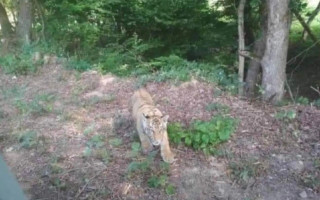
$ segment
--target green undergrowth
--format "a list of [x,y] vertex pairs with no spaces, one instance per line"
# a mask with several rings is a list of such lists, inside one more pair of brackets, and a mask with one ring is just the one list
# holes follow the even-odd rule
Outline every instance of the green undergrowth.
[[206,154],[215,154],[215,146],[221,143],[225,142],[229,140],[233,132],[235,131],[237,123],[235,119],[228,117],[220,116],[213,117],[210,121],[196,121],[192,124],[190,128],[184,128],[178,123],[172,123],[168,125],[168,133],[170,141],[175,144],[184,144],[187,146],[191,147],[196,150],[202,150]]
[[130,156],[132,160],[128,166],[127,169],[126,179],[135,183],[136,184],[146,184],[150,188],[162,190],[168,195],[174,195],[176,191],[176,187],[171,183],[169,179],[170,171],[170,164],[160,161],[160,162],[155,159],[155,157],[158,153],[158,151],[154,151],[149,154],[145,159],[141,159],[139,152],[142,150],[139,143],[134,142],[132,145]]

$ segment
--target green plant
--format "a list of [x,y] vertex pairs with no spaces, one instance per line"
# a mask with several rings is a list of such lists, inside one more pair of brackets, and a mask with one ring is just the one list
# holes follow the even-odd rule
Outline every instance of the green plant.
[[0,57],[0,65],[3,69],[5,73],[11,74],[24,75],[36,72],[38,67],[42,64],[42,60],[37,61],[33,61],[34,46],[30,45],[25,45],[20,49],[16,49],[16,52],[12,52]]
[[96,135],[92,136],[90,140],[87,143],[87,147],[92,148],[99,148],[103,146],[104,146],[105,142],[105,136],[103,135]]
[[38,137],[36,132],[34,131],[27,131],[22,133],[18,136],[18,140],[21,146],[21,147],[29,149],[35,147],[38,143]]
[[136,157],[140,154],[141,150],[141,146],[139,142],[133,142],[131,146],[131,147],[130,157]]
[[176,192],[176,187],[172,184],[169,183],[166,187],[165,190],[166,194],[169,195],[174,195]]
[[50,94],[39,94],[35,96],[35,98],[30,101],[29,102],[24,100],[21,98],[16,99],[14,102],[15,105],[22,114],[26,114],[41,115],[45,113],[49,112],[53,110],[53,102],[55,98],[54,95]]
[[231,171],[231,177],[240,183],[245,185],[248,184],[248,183],[251,178],[255,178],[261,175],[265,172],[267,167],[265,163],[260,162],[255,159],[250,158],[246,158],[238,161],[231,161],[229,164],[229,168]]
[[68,69],[73,69],[81,72],[86,71],[92,68],[90,64],[84,60],[79,59],[75,58],[72,58],[67,62],[66,67]]
[[309,103],[309,99],[305,97],[301,96],[297,98],[296,103],[302,105],[308,105]]
[[109,140],[109,144],[113,146],[114,147],[120,146],[122,143],[122,139],[120,138],[114,138]]
[[296,118],[296,112],[293,110],[282,110],[284,111],[280,111],[276,113],[275,118],[283,121],[288,122]]
[[84,129],[83,133],[86,137],[87,136],[91,133],[93,133],[95,129],[95,125],[93,124],[92,124],[88,126]]
[[195,121],[190,129],[186,129],[182,128],[180,124],[177,123],[169,124],[168,128],[168,132],[170,140],[174,143],[178,144],[182,142],[186,145],[191,147],[196,150],[203,150],[204,154],[209,154],[214,152],[214,146],[220,143],[224,142],[228,140],[235,129],[236,125],[236,121],[230,117],[216,116],[210,121],[206,122],[202,121]]
[[96,150],[95,154],[96,158],[102,161],[106,164],[109,163],[110,159],[110,153],[104,148],[102,149],[100,149]]
[[167,179],[169,178],[165,175],[160,175],[162,176],[151,176],[148,180],[147,182],[149,187],[153,188],[164,187],[167,183]]

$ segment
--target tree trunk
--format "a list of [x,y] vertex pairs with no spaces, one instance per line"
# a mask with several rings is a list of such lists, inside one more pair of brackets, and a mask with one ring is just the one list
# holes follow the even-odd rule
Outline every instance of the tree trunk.
[[268,30],[266,38],[266,47],[264,55],[261,62],[262,67],[263,71],[262,83],[263,93],[263,99],[270,102],[275,103],[279,102],[283,98],[284,92],[284,85],[286,77],[285,71],[287,58],[288,44],[289,32],[290,18],[288,6],[290,0],[267,0],[268,18]]
[[18,17],[18,21],[16,30],[16,34],[18,41],[19,39],[22,44],[30,44],[31,39],[31,35],[32,17],[32,4],[31,0],[19,0],[18,10],[19,8]]
[[250,98],[254,97],[257,84],[258,84],[258,77],[261,71],[261,59],[263,56],[265,51],[266,41],[267,29],[267,25],[268,15],[265,1],[261,2],[260,10],[261,22],[261,28],[260,26],[261,31],[261,35],[259,39],[255,41],[253,49],[253,53],[256,58],[259,58],[257,59],[251,59],[249,63],[248,70],[246,76],[246,83],[245,88],[246,96]]
[[10,38],[8,37],[12,36],[13,30],[13,28],[8,18],[7,12],[6,12],[5,8],[1,2],[0,5],[0,20],[2,35],[3,33],[4,38]]
[[[310,26],[310,25],[315,18],[318,14],[320,11],[320,0],[316,8],[311,14],[307,22],[307,25]],[[303,40],[305,41],[307,39],[308,35],[307,31],[305,29],[303,32]]]
[[[244,30],[244,9],[246,1],[247,0],[240,0],[240,2],[238,8],[238,25],[239,43],[239,52],[244,51],[245,47]],[[245,57],[239,54],[239,68],[238,72],[239,82],[239,95],[243,95],[243,84],[242,84],[244,80],[244,71]]]

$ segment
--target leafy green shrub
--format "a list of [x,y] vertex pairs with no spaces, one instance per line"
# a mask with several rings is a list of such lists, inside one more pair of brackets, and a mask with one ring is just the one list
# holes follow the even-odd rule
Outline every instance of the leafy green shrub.
[[168,128],[168,132],[170,140],[174,143],[178,144],[182,142],[186,145],[191,147],[196,150],[203,150],[204,154],[214,153],[214,146],[229,139],[231,135],[234,131],[236,126],[236,122],[233,118],[220,116],[216,116],[210,121],[206,122],[202,121],[195,121],[190,129],[186,129],[182,128],[180,124],[177,123],[169,124]]
[[166,175],[162,175],[160,176],[151,176],[148,180],[147,182],[149,187],[154,188],[163,187],[167,184],[168,180],[168,177]]
[[19,135],[18,139],[21,146],[21,147],[29,149],[29,148],[33,148],[34,147],[38,144],[38,140],[37,133],[34,131],[26,131],[28,132],[24,132]]
[[84,60],[74,58],[70,59],[67,63],[66,68],[69,69],[73,69],[81,72],[86,71],[92,68],[90,64]]
[[305,97],[301,96],[299,97],[298,98],[296,101],[297,104],[304,105],[308,105],[309,103],[309,99]]
[[296,111],[294,110],[283,110],[285,111],[280,111],[276,113],[275,118],[286,122],[290,121],[296,118]]
[[4,72],[8,74],[25,75],[32,73],[35,73],[40,65],[41,65],[43,61],[41,60],[37,61],[37,62],[33,61],[32,57],[33,57],[34,50],[32,46],[24,46],[24,47],[16,52],[10,53],[0,57],[0,65],[4,71]]

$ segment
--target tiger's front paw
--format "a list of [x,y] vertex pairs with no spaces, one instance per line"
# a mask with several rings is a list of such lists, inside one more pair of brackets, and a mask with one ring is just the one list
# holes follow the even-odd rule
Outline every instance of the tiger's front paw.
[[169,152],[165,152],[161,153],[162,159],[165,161],[163,162],[172,163],[175,161],[174,155],[171,151]]

